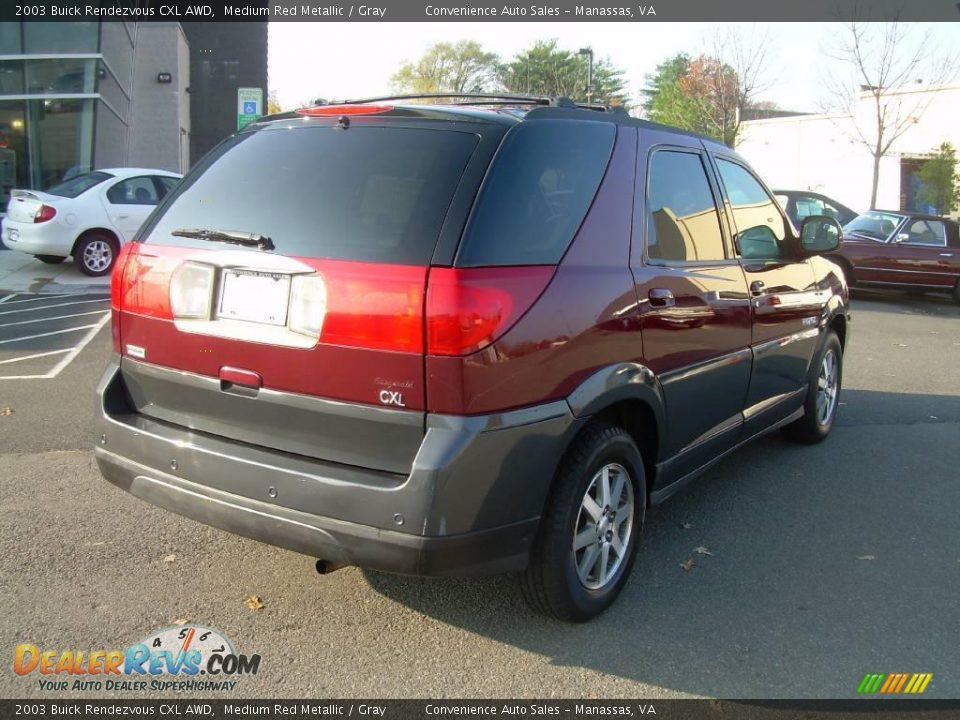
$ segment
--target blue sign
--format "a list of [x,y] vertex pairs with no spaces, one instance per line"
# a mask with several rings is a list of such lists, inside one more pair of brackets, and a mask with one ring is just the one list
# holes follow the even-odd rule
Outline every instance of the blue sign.
[[258,113],[257,107],[257,103],[254,101],[245,101],[243,104],[243,113],[245,114],[254,115]]

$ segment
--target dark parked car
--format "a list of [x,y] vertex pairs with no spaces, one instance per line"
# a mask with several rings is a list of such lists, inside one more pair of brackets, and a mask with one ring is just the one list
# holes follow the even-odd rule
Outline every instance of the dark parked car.
[[320,106],[265,118],[220,144],[174,189],[123,256],[112,281],[114,357],[100,383],[96,459],[107,480],[143,499],[208,524],[317,557],[321,573],[346,563],[400,573],[431,575],[519,571],[531,605],[560,619],[585,620],[605,609],[622,589],[634,560],[647,506],[662,502],[730,450],[778,427],[797,442],[814,443],[828,435],[835,417],[848,329],[848,292],[838,267],[818,254],[836,249],[841,228],[829,217],[807,217],[798,238],[769,191],[737,154],[712,140],[611,112],[581,109],[564,100],[529,99],[527,109],[399,104]]
[[908,212],[873,210],[859,216],[844,227],[844,236],[838,253],[832,257],[842,266],[849,283],[854,284],[949,292],[960,304],[960,236],[957,222],[938,216]]
[[775,197],[797,228],[805,218],[812,215],[824,215],[835,218],[842,226],[853,220],[859,213],[829,197],[821,194],[809,191],[785,190],[773,190]]

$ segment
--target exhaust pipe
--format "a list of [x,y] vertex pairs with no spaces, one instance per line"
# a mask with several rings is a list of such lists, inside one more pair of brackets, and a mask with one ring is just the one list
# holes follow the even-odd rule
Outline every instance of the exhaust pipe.
[[321,575],[326,575],[348,566],[346,563],[342,563],[321,559],[316,560],[316,572]]

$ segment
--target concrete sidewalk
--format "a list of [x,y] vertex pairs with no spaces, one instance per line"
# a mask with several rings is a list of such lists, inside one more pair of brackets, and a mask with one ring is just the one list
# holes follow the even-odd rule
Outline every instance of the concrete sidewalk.
[[56,265],[45,264],[31,255],[17,251],[2,249],[0,253],[0,294],[17,293],[100,293],[109,288],[110,279],[109,275],[101,277],[89,277],[80,272],[70,259]]

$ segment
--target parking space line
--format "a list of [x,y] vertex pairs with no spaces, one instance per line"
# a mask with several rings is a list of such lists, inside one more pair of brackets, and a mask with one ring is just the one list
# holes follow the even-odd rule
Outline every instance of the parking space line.
[[2,298],[0,298],[0,303],[4,303],[12,298],[17,296],[17,294],[15,293],[6,296]]
[[110,314],[106,313],[103,319],[92,327],[87,335],[79,342],[46,376],[52,378],[57,376],[79,353],[97,334],[110,319]]
[[[36,312],[44,310],[81,304],[99,303],[103,303],[107,301],[105,297],[100,299],[87,300],[53,304],[37,308],[27,308],[12,310],[7,310],[0,312],[0,315],[5,315],[17,313],[32,312]],[[21,302],[29,302],[27,301],[18,301]]]
[[23,356],[4,360],[0,360],[0,365],[12,363],[54,355],[64,353],[70,352],[71,348],[66,348]]
[[59,320],[92,315],[97,315],[104,312],[103,310],[73,314],[61,316],[57,316],[10,323],[4,323],[5,328],[14,326]]
[[[87,296],[87,293],[72,293],[70,294],[51,294],[41,295],[22,300],[16,300],[9,303],[10,304],[16,304],[47,300]],[[0,303],[1,303],[10,298],[18,296],[21,293],[15,293],[6,297],[8,298],[0,299]],[[107,297],[103,297],[102,300],[108,299]]]
[[[0,344],[15,342],[63,334],[96,327],[98,324],[90,324],[66,329],[15,338],[4,340],[0,340]],[[106,318],[108,318],[110,314],[106,314],[104,319],[99,323],[101,325],[106,322]]]

